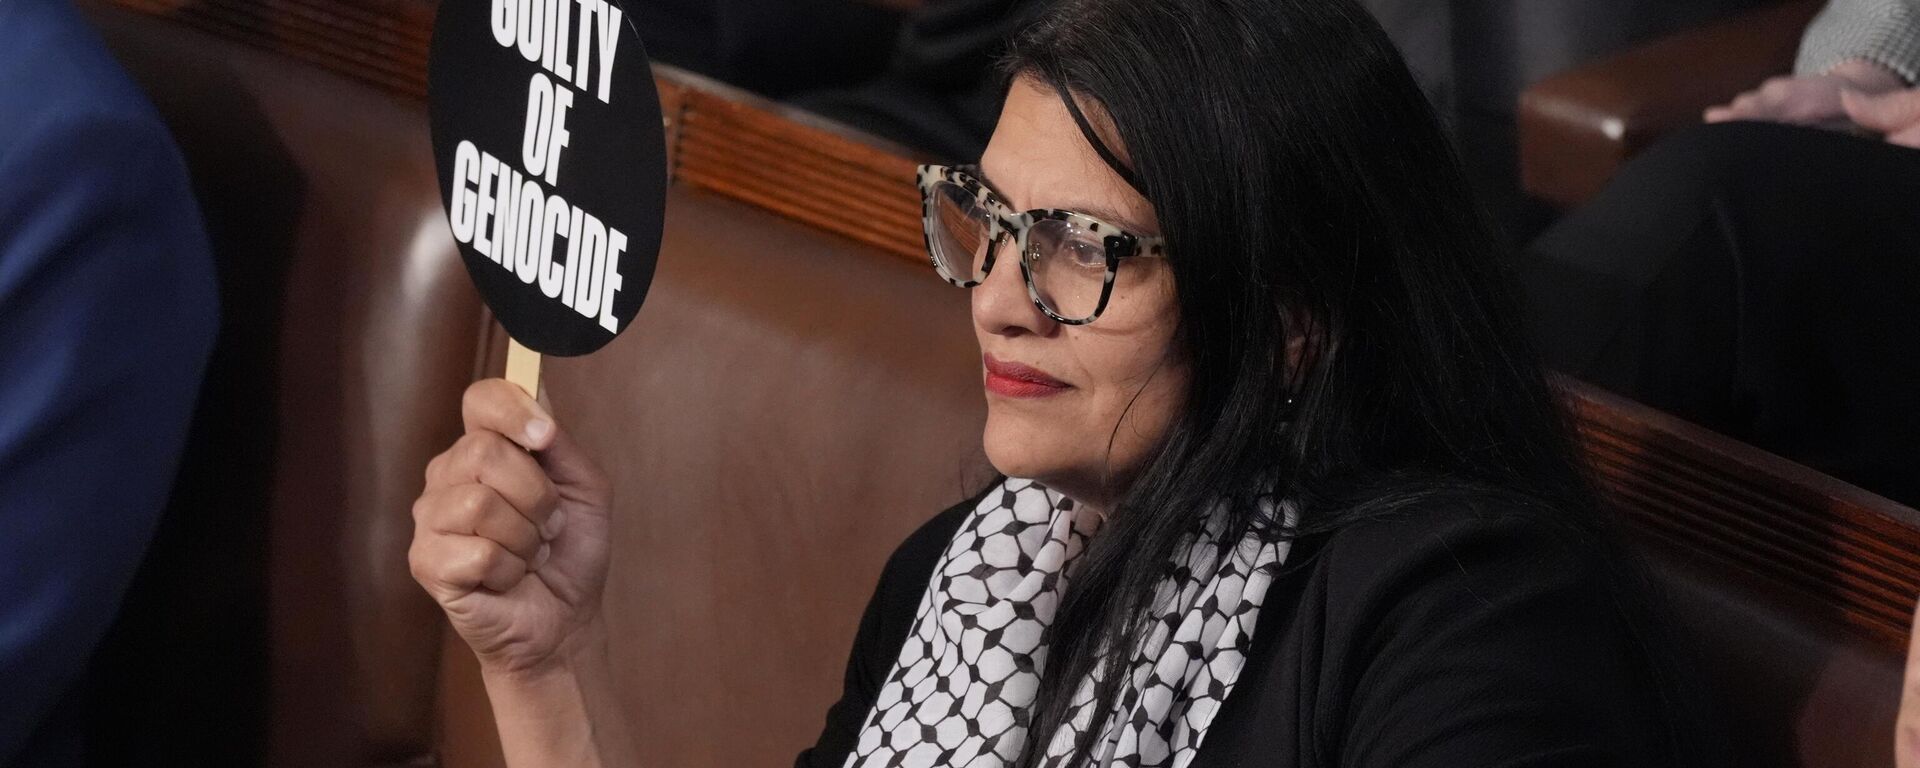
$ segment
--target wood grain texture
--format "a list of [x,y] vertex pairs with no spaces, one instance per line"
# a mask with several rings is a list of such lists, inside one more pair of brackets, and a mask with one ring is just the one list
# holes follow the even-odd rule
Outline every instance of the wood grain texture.
[[1755,576],[1781,589],[1793,591],[1831,609],[1831,617],[1902,653],[1916,594],[1920,594],[1920,512],[1789,461],[1584,384],[1562,378],[1559,382],[1596,479],[1636,532]]
[[[1831,607],[1835,619],[1901,653],[1914,594],[1920,593],[1920,513],[1803,467],[1574,381],[1560,384],[1598,481],[1639,535],[1697,552],[1705,559],[1756,576],[1774,587]],[[916,261],[924,260],[910,151],[670,67],[655,67],[668,129],[670,167],[675,183],[693,184]],[[330,2],[322,0],[110,0],[115,4],[266,48],[410,98],[423,98],[433,8],[429,2]],[[498,366],[501,338],[483,340],[489,367]]]
[[913,184],[915,162],[899,155],[882,152],[837,132],[793,122],[770,111],[701,91],[689,92],[682,116],[683,126],[676,148],[675,177],[681,183],[695,184],[917,261],[925,261],[918,194]]
[[230,39],[263,47],[407,97],[424,98],[426,91],[426,67],[434,4],[422,1],[369,4],[331,0],[111,0],[114,5],[162,17]]

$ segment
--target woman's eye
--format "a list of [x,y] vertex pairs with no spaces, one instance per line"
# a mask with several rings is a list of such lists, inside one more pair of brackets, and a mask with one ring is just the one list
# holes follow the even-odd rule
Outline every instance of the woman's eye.
[[1101,245],[1077,238],[1067,240],[1066,249],[1071,263],[1080,267],[1104,269],[1106,260],[1104,250]]

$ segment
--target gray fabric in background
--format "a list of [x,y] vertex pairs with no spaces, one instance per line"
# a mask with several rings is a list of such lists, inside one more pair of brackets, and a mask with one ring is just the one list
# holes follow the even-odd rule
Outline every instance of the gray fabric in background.
[[1830,0],[1809,26],[1803,38],[1795,69],[1798,74],[1813,74],[1823,72],[1848,59],[1864,59],[1881,65],[1898,74],[1910,85],[1920,79],[1920,0]]

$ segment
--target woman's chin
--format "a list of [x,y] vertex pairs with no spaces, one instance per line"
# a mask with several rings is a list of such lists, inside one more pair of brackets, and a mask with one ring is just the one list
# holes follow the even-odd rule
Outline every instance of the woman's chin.
[[1016,425],[998,423],[990,415],[983,439],[983,445],[987,459],[998,472],[1007,476],[1045,481],[1045,478],[1058,474],[1060,467],[1059,457],[1045,449],[1041,435],[1034,430],[1025,428],[1011,428]]
[[986,455],[989,462],[998,473],[1011,477],[1034,479],[1039,468],[1025,452],[1019,449],[997,450],[990,440],[986,446]]

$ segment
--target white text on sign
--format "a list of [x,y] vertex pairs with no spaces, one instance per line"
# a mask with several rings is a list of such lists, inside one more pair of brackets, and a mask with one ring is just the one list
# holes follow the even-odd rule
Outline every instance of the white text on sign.
[[[521,283],[537,284],[543,296],[558,300],[612,333],[620,330],[612,306],[623,281],[617,267],[628,236],[554,194],[549,195],[537,178],[530,178],[490,154],[478,150],[470,141],[461,141],[455,151],[454,188],[449,218],[455,237],[511,272]],[[555,262],[556,238],[566,239],[565,263]]]
[[[596,88],[598,100],[610,103],[612,73],[622,19],[622,9],[601,0],[493,0],[490,18],[494,40],[504,47],[516,48],[528,61],[537,63],[563,81],[569,81],[582,92],[589,92],[590,81]],[[597,70],[598,76],[596,83],[591,76]]]
[[[556,300],[613,333],[620,331],[613,303],[624,282],[618,266],[628,244],[627,235],[570,202],[559,193],[561,154],[572,144],[567,115],[575,105],[575,90],[596,95],[603,104],[610,103],[612,74],[623,22],[622,10],[604,0],[493,0],[489,18],[493,41],[543,68],[529,78],[520,168],[462,139],[455,151],[449,219],[456,239],[498,264],[524,284],[537,287],[545,297]],[[564,253],[555,241],[564,239]]]

